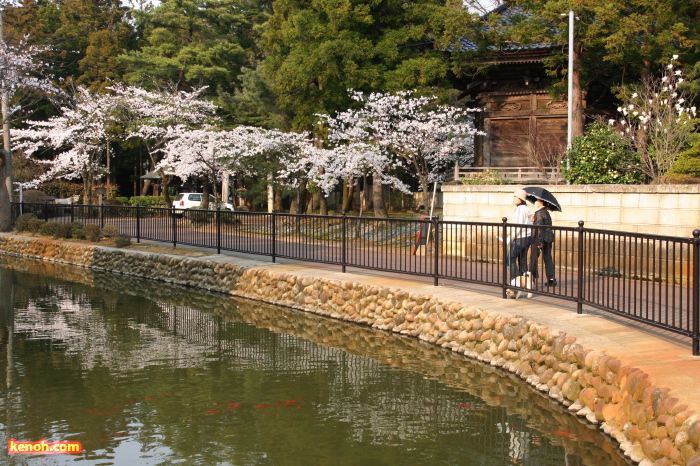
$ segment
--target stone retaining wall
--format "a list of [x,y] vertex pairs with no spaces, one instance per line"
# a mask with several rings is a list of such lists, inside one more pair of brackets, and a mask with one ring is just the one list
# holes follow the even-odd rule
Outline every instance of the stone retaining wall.
[[636,368],[625,366],[616,358],[601,351],[593,351],[578,344],[575,337],[521,317],[492,312],[464,303],[444,301],[429,295],[411,293],[397,289],[349,282],[283,274],[260,268],[247,268],[228,263],[63,242],[0,234],[0,252],[9,254],[67,263],[90,268],[196,287],[267,302],[411,336],[508,370],[567,407],[569,411],[596,425],[619,442],[621,450],[634,461],[645,465],[700,464],[700,414],[694,413],[666,388],[654,386],[647,374]]

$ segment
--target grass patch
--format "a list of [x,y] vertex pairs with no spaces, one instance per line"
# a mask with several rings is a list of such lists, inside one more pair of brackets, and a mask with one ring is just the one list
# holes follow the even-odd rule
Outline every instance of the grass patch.
[[193,257],[203,257],[213,255],[215,253],[191,249],[176,247],[178,248],[172,247],[142,243],[138,243],[124,248],[125,249],[157,253]]

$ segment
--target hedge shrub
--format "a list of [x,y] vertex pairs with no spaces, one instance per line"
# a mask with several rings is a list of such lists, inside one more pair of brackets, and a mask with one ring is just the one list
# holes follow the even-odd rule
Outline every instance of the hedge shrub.
[[639,155],[631,148],[628,142],[624,139],[611,127],[601,122],[595,122],[588,126],[584,135],[574,139],[571,150],[567,154],[568,162],[562,162],[562,177],[571,184],[638,184],[642,182],[644,177],[640,167]]

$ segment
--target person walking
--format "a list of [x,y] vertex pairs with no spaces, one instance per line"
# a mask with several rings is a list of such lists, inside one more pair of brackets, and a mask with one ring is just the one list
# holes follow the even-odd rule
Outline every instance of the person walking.
[[[540,254],[542,254],[545,268],[545,272],[547,279],[546,286],[557,286],[557,281],[554,275],[554,263],[552,255],[552,248],[554,240],[554,231],[550,228],[534,228],[532,235],[532,252],[530,256],[530,271],[534,280],[538,279],[538,261]],[[532,217],[533,225],[540,226],[552,226],[552,221],[549,209],[542,200],[536,198],[535,203],[536,210]]]
[[[528,253],[531,243],[531,229],[523,227],[515,227],[512,231],[512,240],[510,245],[509,260],[510,277],[512,281],[516,277],[523,275],[528,269],[528,263],[527,259]],[[520,189],[514,192],[513,197],[513,202],[516,207],[513,216],[512,223],[523,225],[532,225],[531,213],[526,203],[527,194],[524,190]]]

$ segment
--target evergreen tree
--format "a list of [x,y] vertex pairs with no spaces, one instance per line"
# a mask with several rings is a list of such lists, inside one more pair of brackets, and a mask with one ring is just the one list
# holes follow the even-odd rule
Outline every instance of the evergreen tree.
[[242,67],[248,64],[255,47],[254,24],[265,17],[255,5],[233,0],[166,0],[151,11],[142,11],[135,13],[139,26],[143,31],[143,40],[140,49],[121,55],[120,61],[127,69],[125,79],[127,83],[161,88],[164,84],[175,83],[180,91],[208,85],[210,94],[232,93],[240,83],[239,78]]
[[349,88],[370,92],[375,91],[449,87],[449,68],[446,56],[435,49],[435,45],[446,29],[447,18],[464,13],[461,6],[450,7],[440,0],[422,0],[407,2],[392,0],[368,1],[362,0],[278,0],[274,4],[274,11],[262,39],[262,47],[266,54],[263,69],[279,99],[279,106],[292,117],[291,127],[298,130],[310,130],[316,122],[318,113],[328,114],[348,108],[352,103],[347,94]]
[[21,37],[28,34],[31,43],[50,47],[46,54],[45,60],[53,64],[52,74],[66,83],[82,84],[94,90],[103,90],[107,81],[122,77],[115,65],[115,57],[132,46],[134,37],[128,9],[118,0],[68,0],[60,2],[37,3],[31,0],[24,3],[21,8],[9,8],[5,15],[8,37]]

